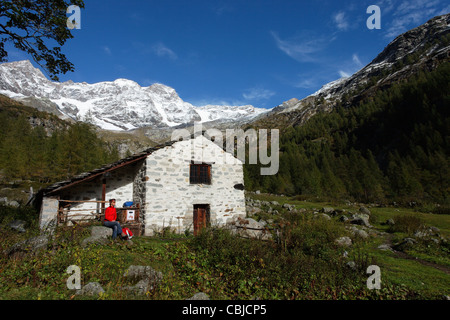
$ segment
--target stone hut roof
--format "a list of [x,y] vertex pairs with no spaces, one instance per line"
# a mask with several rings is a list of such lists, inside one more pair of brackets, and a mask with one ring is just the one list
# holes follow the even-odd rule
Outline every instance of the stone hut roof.
[[55,183],[43,189],[39,190],[38,194],[41,194],[41,196],[51,195],[61,190],[72,186],[79,183],[91,180],[106,173],[117,169],[121,167],[126,166],[144,159],[149,155],[158,150],[166,147],[171,146],[178,141],[171,141],[147,149],[143,151],[118,161],[93,170],[89,172],[82,173],[68,180],[60,182]]

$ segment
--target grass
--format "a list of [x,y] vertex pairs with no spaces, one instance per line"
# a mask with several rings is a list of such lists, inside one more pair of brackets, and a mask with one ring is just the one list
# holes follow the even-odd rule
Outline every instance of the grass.
[[[0,299],[34,300],[39,299],[51,300],[92,299],[119,300],[138,299],[179,300],[188,298],[198,292],[204,292],[214,299],[236,299],[240,300],[261,299],[303,300],[308,299],[440,299],[449,293],[450,275],[435,266],[449,267],[448,246],[434,244],[426,240],[418,241],[417,245],[405,250],[405,254],[420,259],[407,259],[391,252],[377,249],[382,243],[399,241],[410,234],[412,230],[390,230],[382,222],[392,218],[406,217],[406,226],[418,216],[421,224],[438,227],[442,234],[449,234],[449,216],[417,212],[410,208],[370,208],[372,228],[369,232],[372,236],[367,239],[361,239],[351,234],[344,223],[338,222],[336,217],[329,220],[315,218],[313,212],[327,206],[344,209],[346,214],[359,211],[359,205],[336,204],[323,202],[316,202],[266,195],[251,195],[256,199],[281,203],[276,208],[280,213],[273,223],[282,232],[274,236],[272,241],[260,241],[238,238],[229,234],[227,230],[212,228],[195,237],[191,235],[183,235],[166,239],[161,236],[134,238],[132,247],[116,242],[82,248],[79,243],[89,235],[89,229],[81,226],[60,228],[46,249],[34,255],[30,254],[9,258],[3,254],[0,259]],[[34,223],[36,216],[30,211],[0,207],[0,223],[3,227],[0,236],[0,251],[3,252],[15,243],[39,234]],[[141,296],[133,295],[121,288],[129,284],[123,275],[130,265],[148,265],[163,273],[163,281],[156,289]],[[100,297],[77,296],[65,286],[68,276],[66,270],[71,264],[81,267],[82,283],[99,282],[105,291]],[[366,286],[366,269],[371,263],[381,267],[382,290],[368,290]],[[28,219],[30,224],[27,232],[23,234],[7,229],[6,224],[14,218]],[[348,249],[336,245],[333,240],[341,236],[351,236],[354,245]],[[297,209],[304,208],[306,212],[298,213],[288,212],[280,206],[285,203],[294,204]],[[349,260],[356,262],[356,268],[350,268],[346,265]],[[261,213],[264,218],[275,216]]]

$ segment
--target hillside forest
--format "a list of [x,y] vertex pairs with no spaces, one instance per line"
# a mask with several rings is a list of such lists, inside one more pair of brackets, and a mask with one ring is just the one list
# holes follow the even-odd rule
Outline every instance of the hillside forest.
[[280,169],[276,176],[260,176],[258,164],[245,166],[246,189],[285,195],[313,196],[325,199],[345,199],[368,203],[373,202],[381,203],[396,202],[404,204],[417,203],[448,203],[450,188],[450,63],[444,63],[432,72],[421,72],[410,78],[407,82],[397,83],[385,90],[378,90],[374,96],[364,99],[357,105],[346,106],[346,101],[340,101],[339,105],[330,113],[318,113],[303,126],[289,127],[280,134]]

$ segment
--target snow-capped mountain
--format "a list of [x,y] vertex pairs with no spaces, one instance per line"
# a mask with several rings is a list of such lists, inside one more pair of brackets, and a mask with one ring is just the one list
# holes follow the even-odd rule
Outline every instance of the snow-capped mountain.
[[267,109],[262,109],[251,106],[211,106],[197,107],[182,100],[173,88],[160,84],[154,84],[148,87],[142,87],[134,81],[125,79],[119,79],[109,82],[103,82],[92,84],[69,81],[63,83],[53,82],[47,79],[41,71],[33,66],[28,60],[14,62],[0,64],[0,93],[14,99],[18,100],[27,105],[45,107],[46,111],[53,108],[53,113],[76,120],[87,121],[107,130],[130,130],[142,127],[171,127],[192,122],[229,121],[249,119],[268,111]]

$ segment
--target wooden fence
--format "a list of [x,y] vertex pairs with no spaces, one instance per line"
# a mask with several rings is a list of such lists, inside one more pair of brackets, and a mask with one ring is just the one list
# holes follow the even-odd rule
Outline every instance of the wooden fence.
[[[78,223],[98,221],[103,223],[105,214],[106,207],[109,202],[107,201],[92,201],[59,200],[58,219],[58,225],[66,225],[69,223],[79,224]],[[129,227],[135,236],[140,236],[142,232],[142,225],[140,221],[140,205],[136,204],[135,206],[123,208],[116,208],[118,221],[120,222],[122,227]],[[92,208],[86,207],[80,208],[76,206],[83,204],[93,204]],[[133,217],[133,219],[129,218]]]

